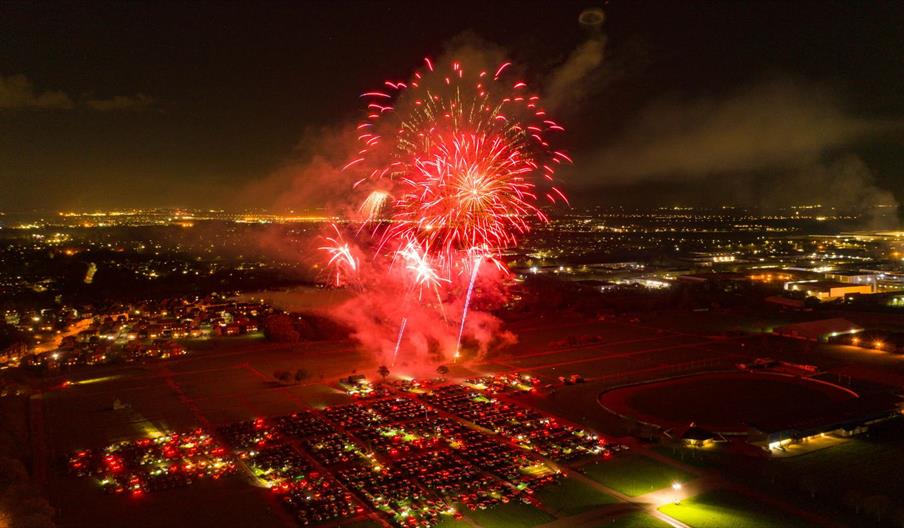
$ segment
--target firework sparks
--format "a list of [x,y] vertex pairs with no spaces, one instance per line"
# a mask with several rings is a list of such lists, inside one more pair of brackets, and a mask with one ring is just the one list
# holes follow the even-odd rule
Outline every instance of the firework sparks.
[[423,251],[415,241],[409,240],[407,244],[398,252],[398,255],[404,259],[406,268],[414,274],[414,284],[421,286],[425,285],[435,288],[444,280],[438,274],[436,270],[429,260],[428,251]]
[[324,237],[329,245],[318,248],[326,252],[330,255],[327,266],[333,268],[335,275],[335,282],[337,286],[342,285],[342,279],[344,274],[354,274],[358,269],[358,260],[353,255],[349,244],[344,241],[337,227],[333,224],[333,228],[336,234],[335,237]]
[[474,286],[482,259],[478,257],[474,262],[470,280],[468,284],[462,316],[461,322],[456,343],[456,347],[453,358],[456,362],[460,356],[461,341],[470,304]]
[[367,222],[373,222],[378,220],[387,202],[391,198],[388,192],[376,190],[370,193],[366,199],[362,203],[358,210],[360,211]]
[[484,134],[465,135],[460,133],[448,138],[439,136],[428,154],[415,160],[414,175],[402,177],[399,185],[401,192],[394,204],[396,222],[390,229],[387,235],[414,238],[440,247],[442,252],[466,251],[477,246],[503,249],[516,245],[518,235],[529,230],[529,217],[535,217],[545,221],[545,216],[534,204],[536,197],[533,191],[534,186],[524,177],[533,170],[531,161],[525,162],[520,151],[500,137],[489,137]]
[[[454,354],[457,358],[474,287],[483,259],[506,271],[498,256],[518,244],[534,223],[548,221],[540,202],[567,203],[565,195],[553,183],[557,167],[571,162],[569,155],[550,146],[565,129],[547,116],[539,98],[525,82],[515,78],[511,63],[503,63],[494,71],[470,71],[458,61],[445,65],[428,60],[409,82],[387,81],[382,88],[362,93],[367,118],[358,127],[360,147],[343,169],[356,179],[353,192],[365,195],[358,207],[361,220],[357,234],[370,237],[361,243],[373,248],[367,265],[384,266],[387,274],[396,274],[408,283],[407,291],[435,290],[437,305],[445,320],[443,297],[465,297]],[[339,283],[342,275],[356,272],[359,262],[338,233],[324,246]],[[403,318],[393,357],[397,354],[408,319]]]
[[467,72],[461,63],[453,61],[446,71],[426,58],[426,71],[416,72],[410,84],[387,81],[382,89],[361,94],[367,105],[367,120],[359,125],[362,148],[347,170],[361,171],[363,177],[392,189],[372,192],[362,205],[370,220],[385,210],[389,222],[381,229],[382,246],[392,250],[413,240],[444,255],[442,260],[450,265],[479,247],[492,254],[516,245],[533,221],[547,221],[537,202],[540,195],[552,202],[568,202],[562,192],[552,184],[556,167],[572,160],[564,152],[551,149],[548,137],[563,132],[564,128],[546,115],[538,95],[531,94],[526,82],[510,79],[511,62],[500,65],[491,78],[486,71]]
[[403,318],[400,327],[393,354],[392,365],[394,367],[396,360],[398,356],[398,352],[401,344],[407,322],[407,318]]

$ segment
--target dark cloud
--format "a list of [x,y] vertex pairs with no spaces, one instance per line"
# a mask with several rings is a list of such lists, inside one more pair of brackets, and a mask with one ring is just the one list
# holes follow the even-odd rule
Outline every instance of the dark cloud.
[[592,88],[590,81],[603,63],[606,44],[606,37],[597,30],[594,30],[589,39],[572,51],[567,60],[549,75],[545,83],[546,104],[549,109],[556,109],[568,104],[579,104]]
[[[523,67],[524,79],[543,96],[551,115],[566,126],[565,145],[575,156],[574,178],[564,179],[572,197],[600,203],[633,186],[641,200],[670,186],[686,193],[708,194],[710,179],[733,178],[745,171],[801,174],[809,167],[828,166],[845,153],[858,155],[874,173],[878,188],[891,188],[903,199],[900,148],[903,134],[877,136],[882,124],[863,115],[892,119],[903,114],[901,55],[904,35],[899,29],[903,3],[807,2],[803,7],[783,2],[713,2],[704,9],[687,2],[560,0],[538,9],[528,1],[443,3],[356,3],[354,10],[340,2],[321,2],[315,11],[304,2],[271,3],[266,6],[208,3],[189,9],[170,3],[6,3],[0,26],[6,45],[0,47],[0,136],[1,207],[57,207],[71,199],[73,183],[96,206],[194,204],[264,206],[280,191],[275,177],[273,191],[244,195],[235,190],[280,164],[305,128],[341,127],[358,111],[357,94],[390,78],[401,80],[426,54],[437,59],[462,30],[493,40],[490,64],[501,54]],[[154,182],[154,193],[113,193],[109,190],[137,180]],[[776,75],[817,80],[824,86],[790,82],[750,84],[751,80]],[[590,6],[605,6],[604,25],[579,15]],[[126,110],[164,106],[168,112]],[[299,194],[314,195],[298,178]],[[770,84],[798,84],[792,88],[769,88]],[[581,189],[582,181],[601,189]],[[687,95],[662,99],[664,93]],[[488,51],[478,43],[475,54]]]
[[93,110],[105,112],[112,111],[119,111],[138,110],[147,108],[155,102],[154,98],[143,94],[138,94],[133,96],[116,96],[104,99],[89,99],[84,102],[85,105]]
[[815,203],[850,212],[861,212],[878,207],[898,205],[892,193],[877,186],[875,176],[869,167],[857,156],[848,154],[824,163],[820,163],[802,167],[781,178],[776,178],[762,197],[764,203],[783,205],[791,205],[800,201],[800,197],[806,197]]
[[60,90],[37,90],[29,78],[21,74],[6,76],[0,75],[0,110],[21,110],[28,109],[59,110],[68,110],[78,108],[84,108],[102,112],[143,109],[150,106],[154,103],[154,99],[144,94],[138,94],[131,96],[115,96],[107,98],[87,98],[77,99]]
[[649,180],[697,179],[720,173],[797,168],[811,163],[828,153],[851,145],[857,141],[890,129],[895,123],[858,117],[845,110],[836,96],[825,87],[800,81],[781,80],[756,84],[721,98],[669,99],[656,101],[644,108],[619,136],[615,143],[591,155],[581,172],[616,183],[632,183]]
[[16,75],[4,76],[0,75],[0,110],[27,109],[69,109],[75,107],[72,99],[65,93],[61,91],[49,90],[41,91],[36,89],[33,84],[25,75],[18,74]]
[[846,214],[855,214],[874,227],[892,227],[897,225],[896,211],[899,204],[893,193],[881,186],[871,168],[859,157],[853,154],[840,154],[826,159],[785,169],[745,174],[727,174],[711,176],[700,181],[698,186],[707,190],[699,193],[700,201],[688,200],[693,205],[712,205],[719,202],[765,210],[771,210],[798,205],[817,205]]
[[820,204],[840,211],[859,214],[875,226],[881,223],[879,217],[887,217],[893,222],[898,203],[892,190],[886,187],[857,152],[858,146],[900,129],[903,123],[899,120],[866,118],[857,115],[846,108],[838,94],[824,85],[784,79],[758,83],[721,97],[659,99],[643,108],[610,144],[586,155],[575,169],[574,180],[577,186],[619,188],[663,189],[666,193],[649,195],[645,203],[657,205],[656,198],[669,201],[668,189],[677,190],[678,201],[696,205],[728,204],[769,210],[799,204]]

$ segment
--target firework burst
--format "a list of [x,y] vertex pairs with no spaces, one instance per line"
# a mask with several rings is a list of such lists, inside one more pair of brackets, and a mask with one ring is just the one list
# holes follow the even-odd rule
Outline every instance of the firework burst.
[[362,203],[359,210],[366,222],[373,222],[379,220],[387,202],[392,197],[385,191],[376,190],[371,192],[368,196]]
[[[526,83],[510,78],[511,63],[504,63],[492,73],[485,71],[468,72],[456,61],[443,73],[427,58],[425,70],[417,72],[409,83],[387,81],[382,89],[364,93],[368,118],[358,126],[361,151],[345,168],[362,174],[358,184],[368,181],[392,191],[380,191],[378,202],[373,193],[364,201],[366,211],[385,210],[389,221],[377,227],[382,244],[391,251],[412,239],[445,255],[446,262],[453,263],[455,253],[470,254],[478,249],[490,255],[514,246],[534,221],[546,222],[537,197],[553,202],[568,200],[552,181],[557,166],[571,161],[567,155],[552,148],[547,137],[565,131],[559,124],[548,118],[538,95],[531,93]],[[372,222],[378,220],[376,213],[367,215]]]
[[345,242],[337,226],[331,225],[335,232],[335,236],[324,237],[328,244],[319,248],[319,249],[326,252],[330,257],[327,263],[327,267],[332,270],[336,286],[341,286],[346,278],[354,275],[358,270],[358,259],[352,254],[352,250],[348,243]]
[[[459,349],[469,305],[482,261],[489,261],[505,271],[497,256],[518,244],[534,223],[548,221],[541,204],[568,201],[554,183],[555,170],[572,159],[551,145],[565,129],[547,116],[538,96],[525,83],[513,77],[511,63],[504,63],[494,71],[466,70],[458,61],[438,69],[429,59],[409,82],[386,81],[383,87],[360,95],[366,106],[366,118],[357,126],[359,150],[342,170],[354,178],[353,195],[358,195],[356,239],[369,248],[368,266],[378,269],[377,273],[406,284],[405,292],[418,291],[417,299],[422,302],[424,289],[436,292],[436,304],[445,319],[444,298],[458,296],[461,316],[455,355]],[[322,249],[327,252],[338,283],[358,270],[359,263],[338,231]],[[394,346],[396,355],[405,329],[403,322]],[[377,288],[389,281],[377,280],[371,287]]]

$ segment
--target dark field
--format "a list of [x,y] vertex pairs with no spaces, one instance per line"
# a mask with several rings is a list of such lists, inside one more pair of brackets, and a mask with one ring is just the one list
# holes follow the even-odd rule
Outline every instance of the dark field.
[[761,373],[734,372],[693,375],[665,381],[631,386],[605,392],[600,398],[601,405],[612,411],[642,421],[661,425],[666,428],[686,426],[692,422],[709,431],[724,433],[741,433],[749,429],[747,425],[782,420],[790,424],[814,416],[830,415],[836,403],[857,397],[841,388],[827,384],[780,375]]
[[[144,366],[89,370],[70,378],[81,383],[50,392],[30,403],[43,419],[33,426],[46,443],[45,460],[53,461],[43,471],[52,504],[59,510],[61,527],[118,527],[213,524],[224,527],[267,526],[296,526],[266,490],[252,486],[241,473],[215,482],[198,482],[189,488],[157,493],[135,500],[128,497],[105,495],[90,481],[67,476],[61,468],[61,459],[76,448],[98,448],[116,440],[138,438],[159,431],[218,426],[259,416],[271,416],[346,402],[348,397],[333,387],[335,379],[355,369],[376,378],[377,359],[361,354],[350,341],[281,345],[241,338],[206,341],[188,345],[193,352],[186,358]],[[847,347],[819,347],[816,353],[799,343],[759,337],[723,337],[719,333],[737,325],[718,313],[695,314],[707,332],[693,333],[694,323],[687,315],[673,321],[667,313],[634,323],[623,320],[592,321],[569,318],[526,320],[512,324],[520,342],[511,352],[476,365],[452,367],[452,377],[517,370],[541,376],[544,385],[538,393],[508,397],[585,426],[610,437],[633,433],[638,426],[604,410],[598,403],[600,392],[621,385],[732,367],[735,363],[761,356],[818,363],[829,370],[854,367],[870,376],[904,373],[904,362],[889,354],[860,354]],[[570,478],[544,496],[545,511],[523,505],[487,510],[470,518],[482,526],[514,526],[564,522],[573,514],[575,526],[608,526],[610,521],[633,524],[637,520],[611,508],[620,507],[619,499],[588,486],[597,479],[575,482]],[[631,493],[651,491],[678,477],[693,482],[696,476],[680,465],[656,461],[642,471],[623,471],[600,462],[600,477]],[[782,383],[787,389],[769,405],[783,407],[794,401],[811,403],[813,395],[832,401],[823,391]],[[299,385],[281,386],[273,382],[273,371],[306,368],[311,378]],[[680,422],[694,417],[689,408],[706,409],[706,398],[668,403]],[[570,386],[559,385],[556,376],[582,373],[588,383]],[[738,383],[709,385],[704,392],[737,393]],[[831,473],[834,447],[821,453],[820,471]],[[763,388],[753,383],[742,391],[754,395]],[[656,394],[638,404],[647,405],[662,397]],[[774,514],[795,516],[795,510],[778,510]],[[404,366],[393,369],[392,376],[406,374]],[[127,408],[113,411],[117,399]],[[894,456],[886,467],[896,467]],[[864,469],[864,480],[872,475]]]

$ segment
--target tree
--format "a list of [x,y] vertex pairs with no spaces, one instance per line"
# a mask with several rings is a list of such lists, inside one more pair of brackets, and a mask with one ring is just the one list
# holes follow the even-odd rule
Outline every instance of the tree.
[[449,368],[448,367],[444,365],[439,365],[436,370],[437,374],[441,377],[445,377],[449,372]]
[[385,378],[389,375],[390,371],[389,370],[385,365],[381,365],[378,369],[378,373],[383,379],[385,382]]
[[296,383],[299,383],[305,379],[307,379],[309,376],[308,372],[305,369],[301,368],[295,372],[294,378]]
[[293,319],[288,314],[272,314],[265,318],[262,325],[264,333],[268,340],[279,342],[298,342],[300,339],[300,335],[295,326]]

